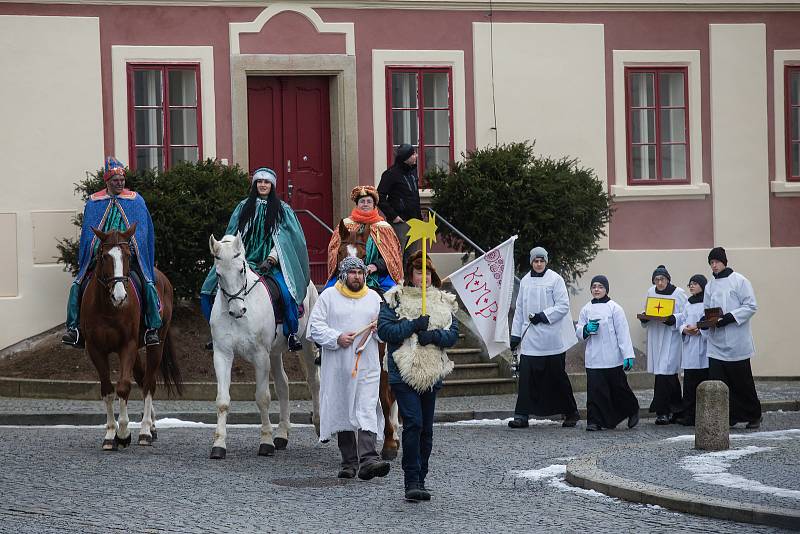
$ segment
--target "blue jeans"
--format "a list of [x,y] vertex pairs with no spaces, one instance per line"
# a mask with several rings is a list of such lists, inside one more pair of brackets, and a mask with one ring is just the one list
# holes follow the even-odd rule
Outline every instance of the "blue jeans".
[[419,393],[405,383],[392,383],[391,387],[398,404],[399,413],[402,419],[402,465],[406,490],[419,487],[424,483],[428,470],[429,457],[432,449],[433,423],[437,389],[423,393]]

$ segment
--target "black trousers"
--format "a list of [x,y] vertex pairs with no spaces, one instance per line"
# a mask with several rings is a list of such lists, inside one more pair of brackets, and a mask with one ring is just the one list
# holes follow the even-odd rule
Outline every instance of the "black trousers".
[[529,415],[546,416],[561,414],[568,416],[576,414],[577,407],[570,381],[565,370],[565,352],[556,355],[544,356],[534,356],[522,355],[519,368],[518,395],[515,410],[515,418],[527,419]]
[[677,374],[669,375],[655,375],[654,397],[649,408],[649,412],[654,412],[658,415],[669,415],[681,411],[681,385]]
[[683,393],[682,408],[680,412],[680,416],[687,419],[694,424],[696,411],[696,392],[697,388],[703,381],[708,380],[709,374],[709,368],[702,369],[684,369],[683,374]]
[[594,369],[586,368],[587,382],[587,423],[599,425],[604,428],[615,428],[620,422],[638,412],[639,408],[638,400],[629,386],[622,366],[612,368]]
[[744,360],[731,362],[709,358],[709,380],[721,380],[729,387],[729,414],[731,423],[758,421],[762,414],[761,404],[756,391],[749,358]]

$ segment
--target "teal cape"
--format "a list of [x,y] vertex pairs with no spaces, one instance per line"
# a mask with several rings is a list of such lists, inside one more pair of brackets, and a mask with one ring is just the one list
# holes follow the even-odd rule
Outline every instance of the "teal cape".
[[[279,205],[283,211],[283,219],[271,236],[265,236],[264,231],[264,221],[267,205],[265,201],[258,200],[253,223],[245,228],[243,239],[248,263],[258,274],[269,274],[259,270],[259,266],[263,263],[275,246],[279,264],[275,269],[280,270],[290,294],[297,305],[304,301],[310,280],[309,260],[304,233],[294,211],[282,200]],[[239,224],[239,217],[247,198],[237,205],[232,214],[225,235],[236,235]],[[215,267],[212,267],[201,289],[201,294],[210,295],[216,293],[217,279]]]

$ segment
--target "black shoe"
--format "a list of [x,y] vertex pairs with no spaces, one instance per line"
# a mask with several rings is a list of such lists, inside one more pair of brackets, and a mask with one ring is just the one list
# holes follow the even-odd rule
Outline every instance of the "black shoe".
[[751,421],[747,423],[745,428],[748,429],[759,429],[761,425],[762,419],[763,418],[759,418],[759,419],[752,421]]
[[523,428],[528,428],[529,424],[528,420],[515,418],[508,422],[508,426],[511,428],[516,428],[514,429]]
[[695,419],[687,416],[682,416],[684,417],[678,417],[674,422],[682,426],[694,426],[695,424]]
[[64,344],[72,346],[78,348],[85,348],[85,341],[78,328],[68,328],[66,332],[62,337],[61,342]]
[[430,493],[423,489],[418,487],[413,487],[415,488],[410,488],[405,491],[405,500],[412,502],[429,501],[431,497]]
[[303,345],[298,339],[296,334],[290,334],[287,339],[288,343],[288,350],[292,352],[296,352],[303,349]]
[[214,349],[213,344],[213,340],[209,340],[204,346],[205,350],[209,351],[213,351]]
[[670,417],[667,415],[658,415],[655,422],[656,425],[669,425],[670,423]]
[[349,467],[344,467],[340,470],[338,474],[338,478],[347,479],[353,479],[356,475],[356,468],[351,466],[347,466]]
[[390,472],[390,463],[382,460],[361,467],[358,472],[358,477],[363,480],[369,480],[376,477],[384,477]]
[[425,485],[424,481],[422,482],[420,482],[419,488],[426,492],[427,492],[430,494],[434,493],[433,492],[430,488]]
[[602,429],[601,426],[595,423],[588,423],[586,427],[587,432],[588,431],[599,431]]
[[158,345],[161,343],[158,332],[158,329],[153,328],[151,329],[147,329],[144,335],[144,342],[146,346]]
[[679,418],[679,415],[677,414],[670,414],[669,417],[669,423],[672,424],[676,423]]
[[639,422],[640,418],[638,408],[637,411],[632,414],[628,419],[627,425],[629,429],[635,427]]
[[567,428],[575,427],[580,417],[579,413],[575,412],[573,415],[565,416],[561,426]]

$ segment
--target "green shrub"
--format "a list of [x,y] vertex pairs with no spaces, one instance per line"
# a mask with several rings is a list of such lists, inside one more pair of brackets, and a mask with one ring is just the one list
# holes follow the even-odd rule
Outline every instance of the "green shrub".
[[[597,241],[602,236],[611,215],[610,200],[593,170],[579,166],[577,160],[568,158],[556,159],[534,155],[532,142],[520,142],[468,152],[465,162],[454,163],[449,169],[436,169],[427,174],[433,190],[432,207],[468,237],[486,251],[515,234],[519,236],[515,250],[515,263],[519,273],[530,271],[529,250],[539,244],[548,250],[551,268],[563,276],[568,283],[573,283],[586,269],[599,250]],[[445,244],[462,251],[472,250],[444,226],[439,225]]]
[[[210,160],[194,163],[181,163],[161,173],[148,170],[126,174],[126,187],[141,194],[146,202],[154,224],[156,238],[155,251],[155,264],[172,282],[177,296],[183,298],[195,298],[212,262],[208,247],[209,234],[214,233],[219,239],[226,228],[233,209],[247,194],[250,183],[247,174],[237,166],[229,167]],[[65,269],[77,274],[78,240],[65,239],[58,242],[60,254],[58,261],[65,264]],[[84,201],[93,193],[105,187],[100,170],[76,184],[75,191]],[[72,222],[81,227],[82,217],[81,213]]]

